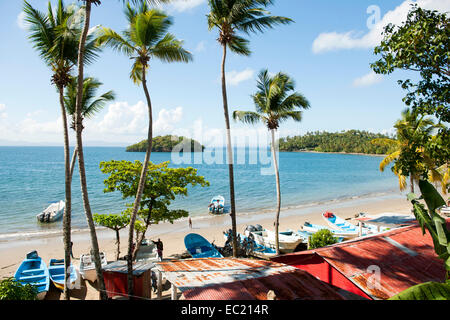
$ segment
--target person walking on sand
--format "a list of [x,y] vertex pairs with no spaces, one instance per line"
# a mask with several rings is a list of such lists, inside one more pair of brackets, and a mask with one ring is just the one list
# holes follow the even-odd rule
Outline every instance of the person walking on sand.
[[188,220],[189,222],[189,228],[192,229],[192,221],[190,216]]
[[70,254],[72,259],[74,259],[73,252],[73,242],[71,242],[70,245]]

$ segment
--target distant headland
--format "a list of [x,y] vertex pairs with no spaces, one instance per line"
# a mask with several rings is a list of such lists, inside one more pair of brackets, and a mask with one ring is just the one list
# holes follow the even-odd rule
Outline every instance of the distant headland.
[[[191,139],[181,136],[175,136],[168,135],[164,136],[158,136],[152,139],[152,152],[170,152],[174,151],[185,152],[193,152],[204,151],[205,147],[195,140]],[[140,142],[126,147],[126,152],[146,152],[148,144],[148,140],[143,140]],[[176,147],[177,151],[173,149]]]

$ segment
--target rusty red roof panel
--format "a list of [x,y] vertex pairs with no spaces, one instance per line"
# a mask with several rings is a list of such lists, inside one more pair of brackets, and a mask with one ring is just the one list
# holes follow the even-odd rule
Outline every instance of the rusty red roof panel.
[[[285,256],[306,256],[316,253],[373,298],[380,299],[386,299],[416,284],[431,281],[441,281],[445,279],[445,270],[443,264],[434,251],[434,247],[432,239],[428,231],[424,236],[419,225],[415,225],[401,228],[375,235],[319,249],[290,254]],[[380,283],[376,287],[372,281],[374,274],[367,269],[372,266],[378,267],[380,271]],[[273,259],[280,262],[289,261],[282,256]],[[450,226],[449,218],[446,225]]]
[[164,261],[156,264],[156,269],[162,272],[165,278],[181,290],[185,299],[200,300],[267,300],[267,294],[271,289],[275,292],[277,299],[286,300],[298,299],[317,300],[342,300],[342,296],[337,293],[328,285],[306,272],[287,265],[265,260],[224,258],[220,259],[193,259]]

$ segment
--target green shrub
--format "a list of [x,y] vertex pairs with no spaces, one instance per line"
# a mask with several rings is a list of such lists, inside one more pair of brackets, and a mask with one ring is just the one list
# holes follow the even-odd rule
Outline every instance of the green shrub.
[[37,296],[37,288],[31,284],[27,284],[23,285],[14,278],[8,278],[0,281],[0,300],[36,300]]
[[309,239],[309,249],[315,249],[327,246],[334,244],[338,242],[338,240],[333,234],[330,230],[324,229],[323,229],[310,236]]

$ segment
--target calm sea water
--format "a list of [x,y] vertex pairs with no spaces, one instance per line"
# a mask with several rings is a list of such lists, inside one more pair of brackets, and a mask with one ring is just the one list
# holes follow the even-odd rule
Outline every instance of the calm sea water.
[[[397,192],[397,181],[394,175],[388,170],[384,173],[379,172],[380,157],[350,155],[302,153],[279,153],[281,186],[284,208],[304,205],[308,203],[363,196],[378,193]],[[49,231],[61,229],[61,221],[49,226],[37,224],[35,216],[51,202],[64,199],[64,159],[62,147],[0,147],[0,234],[35,231]],[[236,205],[239,213],[273,209],[276,204],[275,176],[261,174],[262,169],[270,172],[270,165],[248,164],[256,150],[246,150],[246,164],[236,164],[235,172]],[[122,199],[120,193],[104,193],[104,179],[108,176],[100,172],[99,165],[100,161],[119,160],[144,160],[145,153],[126,153],[125,148],[109,147],[85,147],[85,156],[87,180],[91,206],[94,213],[120,213],[128,201]],[[229,200],[228,176],[228,166],[224,164],[190,164],[211,183],[210,187],[200,187],[190,188],[188,197],[176,199],[172,208],[182,208],[188,210],[192,216],[207,215],[207,206],[213,195],[222,194]],[[82,204],[78,171],[76,166],[72,185],[73,215],[72,221],[74,229],[87,227]],[[151,159],[155,163],[171,160],[171,153],[153,153]],[[186,155],[193,160],[195,155]]]

